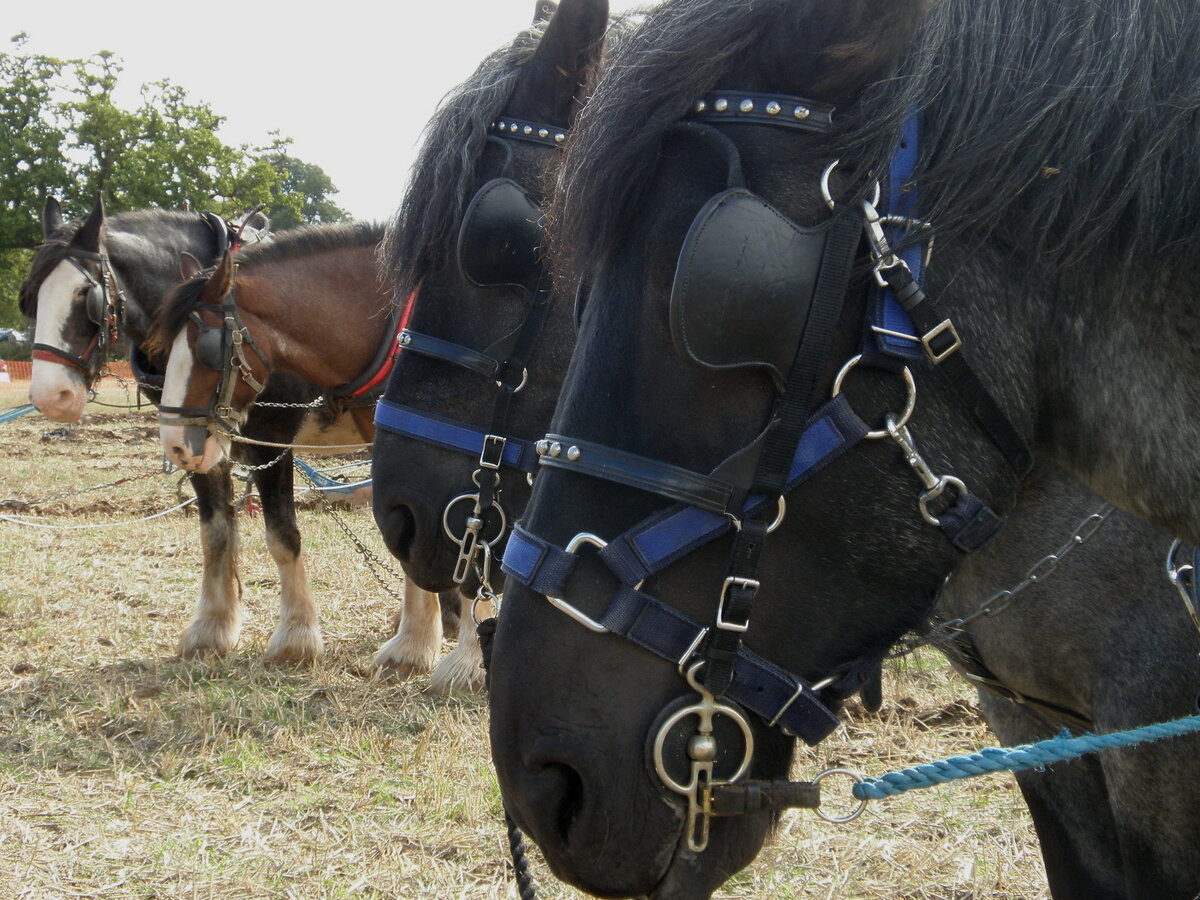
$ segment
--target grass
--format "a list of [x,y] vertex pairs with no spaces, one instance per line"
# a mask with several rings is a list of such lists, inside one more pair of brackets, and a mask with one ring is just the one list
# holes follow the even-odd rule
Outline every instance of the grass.
[[[394,612],[350,545],[321,510],[309,503],[300,514],[309,566],[321,606],[327,657],[309,670],[268,668],[260,660],[275,619],[277,578],[257,519],[242,517],[242,568],[248,614],[241,644],[230,658],[182,662],[172,656],[199,585],[198,530],[194,513],[97,531],[42,531],[0,523],[0,896],[18,898],[513,898],[497,789],[486,746],[486,705],[477,697],[430,700],[415,683],[381,680],[367,668]],[[778,833],[756,863],[722,888],[718,898],[956,900],[1031,900],[1048,896],[1035,837],[1012,777],[997,775],[877,803],[854,825],[833,827],[802,811],[785,814]],[[798,752],[797,778],[840,764],[874,773],[995,743],[979,717],[971,690],[953,678],[941,658],[931,652],[892,667],[887,676],[885,707],[877,717],[852,708],[844,726],[819,748]],[[34,415],[0,426],[0,498],[34,498],[153,470],[160,460],[151,414],[93,407],[68,439],[42,437],[57,427]],[[136,518],[176,504],[176,476],[157,476],[31,509],[53,524],[98,524]],[[372,549],[384,554],[367,510],[345,514]],[[540,869],[540,897],[578,898]],[[0,409],[22,403],[19,391],[0,391]],[[120,390],[107,389],[102,399],[119,404]]]

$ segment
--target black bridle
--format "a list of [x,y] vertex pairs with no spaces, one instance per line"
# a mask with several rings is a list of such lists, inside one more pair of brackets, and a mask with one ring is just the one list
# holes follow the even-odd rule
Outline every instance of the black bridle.
[[[511,521],[499,497],[501,467],[514,468],[531,478],[538,465],[533,443],[510,435],[508,421],[513,401],[528,382],[528,364],[551,308],[551,283],[540,256],[542,229],[540,208],[525,189],[508,178],[497,178],[484,184],[468,204],[458,238],[458,265],[464,277],[477,287],[516,289],[525,296],[524,313],[519,326],[499,343],[482,351],[407,328],[399,336],[400,348],[457,366],[491,380],[497,388],[487,431],[382,399],[376,409],[376,428],[477,457],[477,464],[469,477],[473,486],[449,501],[442,516],[444,534],[459,548],[452,579],[460,585],[473,573],[480,582],[475,601],[496,599],[490,580],[493,549],[503,542]],[[490,139],[520,140],[551,148],[561,147],[568,132],[563,127],[505,116],[489,126]],[[506,154],[505,172],[511,165],[511,149],[502,141],[496,141]],[[456,510],[466,513],[461,527],[456,524]]]
[[[158,419],[160,425],[177,426],[205,426],[216,423],[230,433],[237,432],[246,419],[250,404],[239,410],[233,407],[233,397],[239,381],[244,381],[253,393],[252,401],[262,393],[272,371],[270,363],[242,320],[236,305],[237,264],[233,264],[229,290],[219,304],[198,303],[189,318],[200,330],[194,346],[193,358],[196,362],[220,373],[220,378],[207,407],[177,407],[160,405]],[[251,348],[267,372],[262,378],[258,378],[246,349]],[[201,312],[217,313],[222,321],[218,326],[204,321]],[[213,270],[207,269],[193,277],[207,280]]]
[[[709,817],[819,803],[814,783],[748,781],[745,777],[754,753],[752,732],[743,709],[813,745],[836,727],[835,703],[858,689],[878,658],[854,661],[815,685],[761,658],[743,644],[761,584],[758,571],[763,545],[785,516],[785,496],[861,440],[893,438],[922,483],[920,514],[966,553],[982,547],[998,530],[1001,520],[956,477],[935,475],[921,456],[906,424],[915,405],[915,382],[908,365],[923,362],[952,388],[953,394],[1019,475],[1027,474],[1031,458],[1023,440],[967,363],[956,328],[919,286],[920,242],[914,258],[892,251],[885,227],[918,228],[913,211],[881,218],[873,200],[842,207],[826,196],[833,215],[818,229],[804,229],[743,187],[738,150],[719,128],[722,123],[760,124],[821,132],[831,127],[833,108],[804,98],[716,91],[697,102],[689,124],[678,126],[726,155],[730,183],[698,213],[681,250],[671,301],[672,335],[681,357],[710,368],[764,366],[775,372],[776,399],[766,427],[756,439],[707,475],[567,435],[549,435],[537,446],[540,464],[636,488],[675,502],[612,540],[581,532],[562,549],[516,525],[504,553],[503,570],[589,630],[616,633],[674,664],[701,699],[687,706],[669,705],[652,727],[648,762],[668,789],[687,798],[687,846],[698,853],[707,845]],[[807,310],[787,350],[724,345],[718,328],[706,336],[703,328],[735,285],[704,293],[724,273],[703,268],[730,243],[743,255],[767,246],[803,272],[780,272],[778,255],[760,261],[770,285],[787,284],[786,300]],[[700,624],[639,589],[644,581],[695,549],[733,530],[729,564],[709,622]],[[864,239],[881,292],[869,309],[862,351],[842,368],[829,401],[815,405],[816,388],[832,354],[845,297]],[[902,377],[909,396],[904,410],[873,431],[854,413],[840,387],[858,364],[877,366]],[[604,610],[583,610],[564,599],[582,547],[590,545],[621,583]],[[908,155],[916,159],[915,119]],[[741,753],[728,749],[740,731]]]

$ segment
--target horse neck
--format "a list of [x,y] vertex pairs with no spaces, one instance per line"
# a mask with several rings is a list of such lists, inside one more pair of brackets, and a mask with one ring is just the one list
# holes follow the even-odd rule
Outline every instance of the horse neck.
[[1194,274],[1165,263],[1155,273],[1143,277],[1129,272],[1073,281],[1069,292],[1055,301],[1057,315],[1046,344],[1046,365],[1042,366],[1040,434],[1054,458],[1077,475],[1088,487],[1128,511],[1194,544],[1200,543],[1200,465],[1196,460],[1200,439],[1200,355],[1200,320],[1194,311]]
[[212,260],[214,240],[208,228],[198,221],[195,228],[183,223],[121,222],[119,215],[108,222],[105,248],[125,296],[125,307],[122,325],[127,336],[136,346],[144,343],[154,315],[162,300],[179,279],[179,254],[185,250],[200,260]]
[[392,323],[390,295],[383,289],[378,276],[373,247],[327,254],[325,260],[299,258],[248,265],[239,270],[236,289],[237,305],[246,325],[267,356],[273,368],[293,373],[324,388],[345,385],[363,374],[374,361]]

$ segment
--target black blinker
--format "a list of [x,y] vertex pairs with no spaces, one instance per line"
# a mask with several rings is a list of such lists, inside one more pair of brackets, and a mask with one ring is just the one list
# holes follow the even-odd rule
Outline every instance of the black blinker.
[[543,236],[541,208],[526,191],[510,179],[494,179],[481,188],[468,206],[459,235],[458,259],[461,272],[470,282],[481,287],[515,286],[523,288],[531,294],[535,291],[543,270],[539,250]]

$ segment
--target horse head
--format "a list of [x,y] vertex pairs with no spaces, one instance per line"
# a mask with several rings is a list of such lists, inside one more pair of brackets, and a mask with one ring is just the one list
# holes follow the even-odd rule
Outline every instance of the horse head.
[[550,282],[541,259],[543,176],[564,143],[587,73],[598,57],[607,24],[607,0],[563,0],[543,28],[540,22],[483,63],[477,73],[453,94],[432,122],[408,192],[386,242],[385,255],[397,298],[413,304],[400,355],[377,413],[374,461],[374,514],[387,545],[416,583],[429,590],[445,590],[473,575],[478,549],[488,556],[526,500],[533,462],[532,441],[547,424],[573,339],[568,315],[551,302]]

